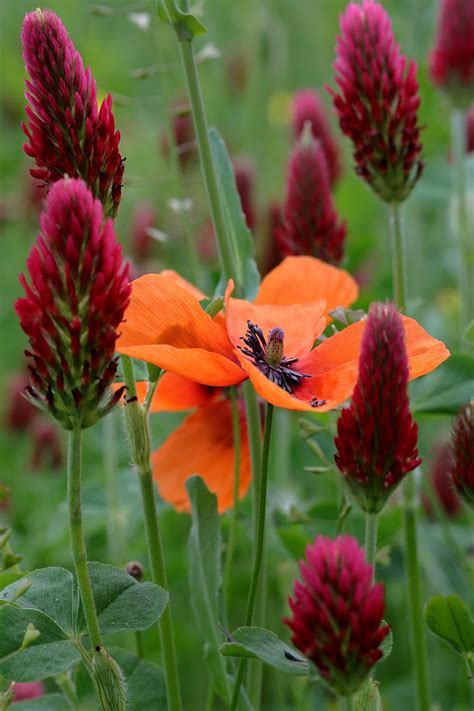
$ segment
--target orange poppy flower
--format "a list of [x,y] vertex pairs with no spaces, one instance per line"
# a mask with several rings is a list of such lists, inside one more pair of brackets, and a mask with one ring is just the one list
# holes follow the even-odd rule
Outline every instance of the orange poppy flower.
[[[357,287],[352,277],[343,271],[309,256],[287,258],[263,280],[254,304],[231,296],[233,285],[229,283],[226,295],[225,326],[221,317],[214,319],[201,308],[197,295],[168,275],[146,275],[133,282],[131,299],[117,346],[119,352],[151,363],[205,385],[224,386],[238,384],[249,377],[258,394],[272,405],[292,410],[325,411],[332,409],[350,397],[356,381],[361,338],[365,323],[361,321],[328,338],[315,348],[313,346],[329,319],[328,312],[338,306],[349,306],[357,296]],[[449,353],[443,343],[433,338],[413,319],[403,317],[411,379],[430,372],[448,357]]]
[[[233,438],[231,404],[223,395],[221,389],[206,386],[172,373],[165,373],[160,379],[151,403],[150,412],[177,411],[195,409],[152,455],[153,474],[161,497],[178,511],[191,512],[185,484],[186,480],[193,474],[201,475],[208,488],[217,496],[218,509],[221,513],[233,506],[234,468],[235,455]],[[251,463],[243,409],[239,411],[240,425],[240,475],[239,498],[244,497],[249,488],[251,477]],[[137,382],[137,394],[140,401],[144,401],[147,383]]]

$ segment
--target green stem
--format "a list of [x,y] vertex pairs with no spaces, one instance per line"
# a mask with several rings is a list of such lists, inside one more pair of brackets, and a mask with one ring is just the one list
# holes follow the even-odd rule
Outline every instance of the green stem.
[[375,580],[375,565],[377,545],[378,513],[371,513],[365,512],[365,548],[367,561],[373,568],[373,577]]
[[81,496],[82,441],[82,431],[79,427],[69,432],[68,451],[68,500],[71,547],[76,575],[86,622],[92,648],[102,647],[102,641],[92,588],[88,571],[86,549],[84,539],[82,519]]
[[[468,697],[471,702],[474,702],[474,662],[472,658],[472,652],[470,653],[464,653],[463,656],[465,663],[467,674],[467,678],[469,690],[469,697]],[[473,706],[474,709],[474,703]]]
[[[199,81],[192,41],[182,39],[177,31],[177,37],[187,85],[200,157],[202,171],[211,213],[212,220],[217,241],[221,265],[223,269],[225,279],[235,278],[236,274],[235,263],[232,246],[227,233],[223,209],[219,197],[219,191],[217,177],[213,161],[209,138],[207,121],[203,99]],[[240,285],[236,283],[237,291]],[[170,2],[166,1],[168,7]]]
[[238,505],[240,482],[240,461],[241,449],[240,420],[237,405],[237,396],[236,389],[233,385],[229,390],[232,418],[232,423],[234,454],[234,474],[233,497],[233,504],[227,548],[224,575],[224,596],[227,614],[229,610],[230,594],[230,584],[238,518]]
[[159,377],[154,381],[148,383],[147,390],[143,406],[146,413],[148,414],[150,409],[151,404],[159,381]]
[[[256,596],[260,573],[262,559],[264,551],[264,541],[266,510],[268,466],[270,448],[273,414],[274,406],[268,403],[267,408],[261,465],[261,471],[257,515],[256,538],[256,542],[253,568],[248,598],[245,623],[246,626],[252,626],[254,619],[254,609]],[[240,689],[245,665],[245,660],[243,657],[239,664],[239,666],[232,700],[231,709],[235,709],[239,698]]]
[[116,447],[116,412],[112,411],[103,419],[104,457],[104,463],[107,505],[107,538],[109,558],[113,563],[118,564],[123,557],[124,545],[122,520],[117,472]]
[[[408,586],[408,602],[410,622],[412,651],[415,674],[417,706],[419,711],[429,711],[430,705],[430,700],[426,643],[423,621],[417,534],[417,514],[418,498],[416,488],[416,480],[414,474],[406,477],[402,485],[403,495],[405,550],[405,564]],[[390,218],[392,253],[392,262],[394,297],[396,306],[403,312],[406,308],[407,301],[406,288],[405,247],[399,204],[393,202],[390,206]]]
[[[129,430],[132,454],[139,477],[143,508],[146,540],[153,582],[168,590],[167,578],[155,499],[155,493],[150,458],[149,435],[147,414],[135,399],[124,406],[131,409],[126,419]],[[182,707],[181,694],[178,675],[171,607],[169,601],[159,621],[160,640],[166,681],[168,704],[169,711],[180,711]],[[122,368],[125,384],[127,388],[127,399],[134,398],[136,394],[136,387],[132,360],[126,356],[122,356]],[[130,424],[137,423],[137,428]]]
[[143,634],[141,631],[136,631],[135,636],[137,655],[139,658],[143,659],[145,655],[144,653]]
[[467,132],[466,111],[454,108],[451,113],[451,145],[454,179],[454,187],[456,202],[456,217],[457,237],[460,254],[461,310],[461,335],[474,317],[474,239],[469,230],[469,223],[466,190],[465,160],[467,148]]
[[354,711],[355,709],[355,703],[353,695],[348,697],[340,697],[340,707],[341,711]]

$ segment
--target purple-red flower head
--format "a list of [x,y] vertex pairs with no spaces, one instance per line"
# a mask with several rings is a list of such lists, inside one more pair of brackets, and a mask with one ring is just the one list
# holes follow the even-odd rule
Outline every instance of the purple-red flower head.
[[405,475],[417,467],[421,461],[418,457],[417,442],[417,426],[411,415],[407,390],[409,371],[402,318],[393,304],[376,303],[371,305],[362,339],[357,383],[349,407],[343,409],[337,424],[337,435],[335,442],[337,452],[335,460],[354,498],[364,511],[377,512],[382,509],[389,495]]
[[305,124],[309,122],[313,137],[321,142],[322,148],[326,159],[330,181],[333,186],[340,177],[341,171],[341,161],[339,147],[332,134],[321,98],[316,91],[309,89],[305,89],[296,93],[293,99],[293,130],[295,139],[299,139],[303,131]]
[[474,508],[474,403],[472,402],[467,406],[461,410],[454,424],[452,435],[450,472],[451,478],[461,498],[472,508]]
[[391,628],[381,623],[384,610],[384,585],[372,583],[373,568],[366,561],[364,552],[355,539],[349,536],[340,536],[333,540],[318,535],[313,545],[306,547],[306,560],[299,561],[302,581],[295,581],[293,598],[288,599],[293,618],[284,620],[292,630],[292,643],[315,664],[324,680],[331,686],[335,693],[341,696],[351,695],[357,691],[373,666],[383,655],[380,646]]
[[339,88],[339,94],[330,88],[341,129],[352,141],[357,172],[385,202],[398,202],[404,200],[412,190],[422,171],[420,133],[417,117],[417,112],[420,102],[416,77],[416,65],[413,61],[408,63],[395,40],[389,16],[380,4],[371,0],[362,0],[361,4],[350,3],[340,19],[341,34],[337,37],[335,69],[335,80]]
[[474,87],[474,2],[470,0],[441,0],[440,11],[435,45],[430,58],[430,72],[433,83],[447,92],[455,104],[466,107],[472,102]]
[[89,186],[94,196],[100,199],[104,206],[106,216],[115,216],[120,201],[124,163],[119,151],[120,134],[115,128],[111,96],[107,95],[98,111],[95,82],[89,68],[84,69],[82,60],[59,17],[51,11],[39,9],[26,15],[22,29],[23,56],[30,79],[25,82],[26,86],[28,125],[22,124],[28,141],[24,146],[25,152],[34,159],[38,168],[30,171],[33,177],[41,179],[49,185],[62,178],[66,174],[72,177],[81,177]]
[[26,295],[16,301],[15,307],[22,327],[29,339],[31,349],[25,353],[31,357],[30,374],[31,385],[28,391],[31,401],[50,412],[64,428],[88,427],[109,411],[121,394],[111,397],[109,387],[114,378],[117,366],[114,356],[117,332],[129,300],[128,265],[123,267],[121,249],[115,238],[112,220],[104,221],[102,205],[91,193],[82,180],[65,178],[55,183],[49,192],[46,207],[41,217],[41,231],[27,261],[30,284],[22,274],[20,280]]
[[346,223],[340,221],[331,194],[327,163],[321,142],[304,132],[291,154],[287,183],[287,191],[282,222],[277,231],[277,241],[283,255],[309,255],[336,265],[341,262],[343,255],[343,248],[346,235]]

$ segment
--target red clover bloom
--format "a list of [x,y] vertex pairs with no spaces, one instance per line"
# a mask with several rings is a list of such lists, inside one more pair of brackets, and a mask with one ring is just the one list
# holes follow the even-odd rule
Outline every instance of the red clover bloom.
[[472,402],[460,412],[454,424],[452,435],[451,448],[451,454],[450,475],[456,489],[463,500],[472,508],[474,508],[474,402]]
[[349,407],[343,409],[337,424],[336,453],[335,460],[355,500],[365,512],[378,513],[384,506],[388,497],[404,476],[420,464],[417,447],[417,426],[410,413],[407,387],[409,374],[403,322],[394,305],[376,303],[371,305],[361,344],[358,379]]
[[310,122],[311,132],[314,139],[320,141],[326,160],[331,184],[334,185],[340,177],[341,171],[341,161],[339,147],[332,134],[321,98],[317,92],[307,88],[296,93],[293,99],[293,126],[294,136],[297,141],[300,138],[306,122]]
[[291,153],[287,183],[287,191],[282,223],[277,230],[277,241],[283,255],[310,255],[332,264],[339,264],[343,256],[343,247],[346,235],[346,222],[340,222],[331,194],[327,164],[321,142],[315,140],[306,130]]
[[23,145],[25,152],[34,159],[38,168],[30,170],[32,176],[45,181],[48,186],[60,179],[66,174],[72,177],[81,177],[89,186],[94,196],[100,199],[104,206],[106,216],[115,217],[120,200],[124,165],[119,149],[120,134],[115,128],[111,96],[107,95],[98,111],[95,82],[89,68],[84,69],[82,60],[59,17],[51,11],[39,9],[26,15],[22,30],[23,57],[30,79],[26,81],[26,97],[30,105],[25,108],[29,121],[22,126],[29,142]]
[[48,411],[65,429],[89,427],[110,410],[122,395],[122,389],[111,395],[110,386],[118,367],[114,355],[117,332],[129,300],[128,266],[122,266],[121,246],[116,242],[112,220],[104,222],[102,205],[91,193],[82,180],[65,178],[55,183],[49,192],[46,207],[41,217],[41,233],[31,251],[27,263],[30,285],[23,274],[20,279],[26,295],[17,300],[15,306],[23,330],[29,338],[30,348],[26,353],[33,361],[29,367],[31,384],[27,391],[31,402]]
[[390,631],[389,626],[382,623],[384,608],[384,589],[381,583],[372,583],[373,568],[366,561],[364,552],[355,539],[349,536],[338,536],[334,541],[319,535],[313,544],[306,547],[306,559],[299,562],[302,581],[295,581],[293,598],[289,598],[289,604],[293,614],[291,619],[284,620],[293,632],[292,643],[315,664],[323,678],[338,696],[352,695],[358,690],[373,666],[383,655],[381,644]]
[[422,149],[419,138],[420,130],[417,119],[417,112],[420,102],[416,77],[416,65],[412,60],[407,66],[407,60],[395,40],[389,16],[380,4],[371,0],[362,0],[361,4],[350,3],[340,19],[341,34],[337,39],[335,69],[335,80],[340,92],[329,88],[339,120],[341,130],[352,140],[357,173],[364,179],[381,199],[387,202],[400,202],[408,196],[421,174],[423,165],[419,157]]
[[456,105],[466,107],[473,101],[474,83],[474,2],[470,0],[441,0],[440,11],[435,45],[430,58],[430,72],[433,83],[445,91]]

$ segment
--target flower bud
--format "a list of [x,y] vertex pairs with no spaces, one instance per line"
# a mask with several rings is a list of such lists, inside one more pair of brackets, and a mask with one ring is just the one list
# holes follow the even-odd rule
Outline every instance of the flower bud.
[[384,585],[372,583],[373,568],[366,561],[364,552],[355,539],[349,536],[339,536],[334,540],[318,535],[313,544],[306,547],[306,559],[299,562],[302,581],[295,581],[293,598],[288,598],[293,617],[283,620],[292,630],[292,643],[314,663],[323,678],[338,696],[352,695],[359,689],[374,665],[383,655],[380,645],[390,631],[388,625],[381,624],[384,608]]
[[451,454],[450,475],[456,489],[461,498],[472,508],[474,508],[474,401],[461,410],[454,424],[452,433],[451,446]]
[[129,434],[129,444],[132,456],[132,462],[140,469],[149,468],[150,452],[150,435],[147,414],[136,399],[126,403],[125,408],[125,414],[127,425],[127,431]]
[[92,672],[94,683],[101,705],[102,711],[126,711],[128,706],[127,699],[127,689],[125,677],[121,669],[117,663],[108,653],[104,647],[98,647],[93,651]]
[[36,681],[37,682],[14,683],[13,688],[13,696],[14,702],[24,701],[40,697],[46,693],[42,682]]
[[82,59],[70,39],[66,29],[57,15],[49,10],[38,10],[28,13],[24,20],[21,34],[24,62],[30,78],[26,82],[26,97],[30,105],[26,107],[28,125],[23,124],[23,130],[29,141],[23,146],[25,153],[34,159],[38,168],[30,170],[31,175],[44,181],[49,186],[66,174],[72,177],[81,177],[89,186],[93,195],[102,201],[106,216],[114,217],[120,203],[124,163],[119,151],[120,134],[115,128],[111,95],[106,96],[98,111],[95,81],[88,67],[84,70]]
[[142,564],[138,561],[132,561],[127,563],[124,569],[127,574],[134,578],[138,582],[142,582],[144,575],[144,569]]
[[383,508],[389,496],[405,475],[420,464],[417,447],[417,426],[414,422],[409,408],[408,389],[408,360],[405,345],[404,325],[395,305],[376,303],[371,305],[361,343],[358,378],[350,405],[342,410],[337,424],[336,453],[335,460],[355,501],[365,512],[376,513]]

